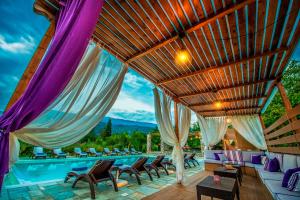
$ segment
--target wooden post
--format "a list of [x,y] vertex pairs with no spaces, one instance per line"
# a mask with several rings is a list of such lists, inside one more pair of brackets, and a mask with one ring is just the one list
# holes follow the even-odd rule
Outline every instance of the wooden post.
[[288,97],[284,88],[284,87],[281,82],[278,82],[277,85],[277,87],[281,96],[282,100],[286,110],[287,111],[293,108],[292,107],[292,106]]
[[152,150],[151,149],[152,143],[151,138],[151,134],[148,134],[147,137],[147,155],[149,152],[150,154]]
[[260,122],[264,131],[265,127],[266,128],[262,117],[263,116],[259,115]]
[[55,26],[55,25],[54,21],[50,21],[50,25],[47,31],[41,41],[34,54],[29,63],[20,80],[8,104],[7,105],[6,110],[8,110],[22,95],[26,89],[28,85],[40,62],[43,57],[46,50],[54,34]]
[[[288,97],[285,89],[281,82],[277,82],[277,87],[281,96],[285,109],[286,113],[293,108],[292,107],[292,106],[290,101]],[[295,118],[290,119],[290,122],[292,122],[296,120],[297,120],[296,116]],[[294,134],[300,133],[300,130],[296,131],[292,131],[294,132]]]

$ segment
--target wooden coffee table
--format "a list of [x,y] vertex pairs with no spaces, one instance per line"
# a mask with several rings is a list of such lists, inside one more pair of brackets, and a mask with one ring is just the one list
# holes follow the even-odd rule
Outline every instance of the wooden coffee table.
[[214,183],[213,176],[208,176],[199,183],[196,185],[197,195],[197,200],[201,200],[201,195],[209,196],[213,198],[213,197],[228,200],[234,200],[236,194],[238,200],[240,200],[239,192],[239,188],[236,179],[225,177],[221,177],[221,182],[218,184]]
[[239,181],[239,182],[241,186],[241,180],[240,178],[238,169],[234,168],[236,169],[229,170],[224,167],[219,167],[214,170],[214,175],[218,175],[222,177],[227,177],[237,179],[235,180]]

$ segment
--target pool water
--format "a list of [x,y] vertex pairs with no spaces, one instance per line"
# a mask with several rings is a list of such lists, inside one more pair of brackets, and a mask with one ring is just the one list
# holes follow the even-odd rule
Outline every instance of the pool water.
[[[86,167],[90,168],[94,165],[97,160],[104,159],[116,159],[115,164],[118,165],[123,165],[121,164],[129,165],[133,164],[140,156],[136,156],[132,155],[133,156],[112,156],[98,157],[78,158],[56,159],[34,160],[19,160],[13,167],[11,172],[16,178],[18,183],[13,184],[27,184],[50,181],[63,180],[68,172],[72,171],[73,168],[77,168]],[[155,157],[149,157],[148,162],[151,162]]]

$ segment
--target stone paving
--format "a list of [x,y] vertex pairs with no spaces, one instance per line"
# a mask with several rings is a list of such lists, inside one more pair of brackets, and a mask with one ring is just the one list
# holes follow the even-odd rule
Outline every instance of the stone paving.
[[[69,183],[63,183],[63,181],[59,181],[57,182],[53,182],[34,185],[29,186],[11,187],[2,190],[2,194],[0,197],[1,200],[18,200],[29,199],[36,200],[40,199],[51,200],[73,199],[77,200],[86,199],[90,199],[90,192],[88,183],[82,182],[78,182],[75,188],[71,188],[72,181],[69,181]],[[153,175],[153,181],[150,181],[148,176],[144,172],[141,178],[142,185],[138,185],[134,176],[131,177],[124,174],[120,178],[128,181],[128,185],[120,188],[118,192],[114,191],[109,181],[100,183],[96,187],[96,199],[103,200],[108,200],[112,199],[116,200],[121,199],[136,200],[152,194],[176,182],[176,177],[174,173],[168,176],[161,170],[161,178],[157,178],[157,177]],[[198,172],[204,170],[202,161],[199,166],[193,167],[186,170],[186,177],[192,176]]]

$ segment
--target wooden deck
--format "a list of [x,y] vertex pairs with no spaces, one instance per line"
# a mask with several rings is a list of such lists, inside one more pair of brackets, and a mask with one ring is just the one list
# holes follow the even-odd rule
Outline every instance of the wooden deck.
[[[144,198],[142,200],[151,200],[155,199],[156,200],[160,199],[165,200],[171,199],[172,200],[196,200],[196,184],[205,177],[212,174],[211,172],[200,172],[192,177],[188,177],[183,185],[174,184],[158,192]],[[243,179],[242,185],[240,188],[240,199],[243,200],[272,200],[272,198],[265,187],[258,178],[253,177],[249,176],[244,176]],[[202,200],[210,200],[210,197],[202,196]]]

